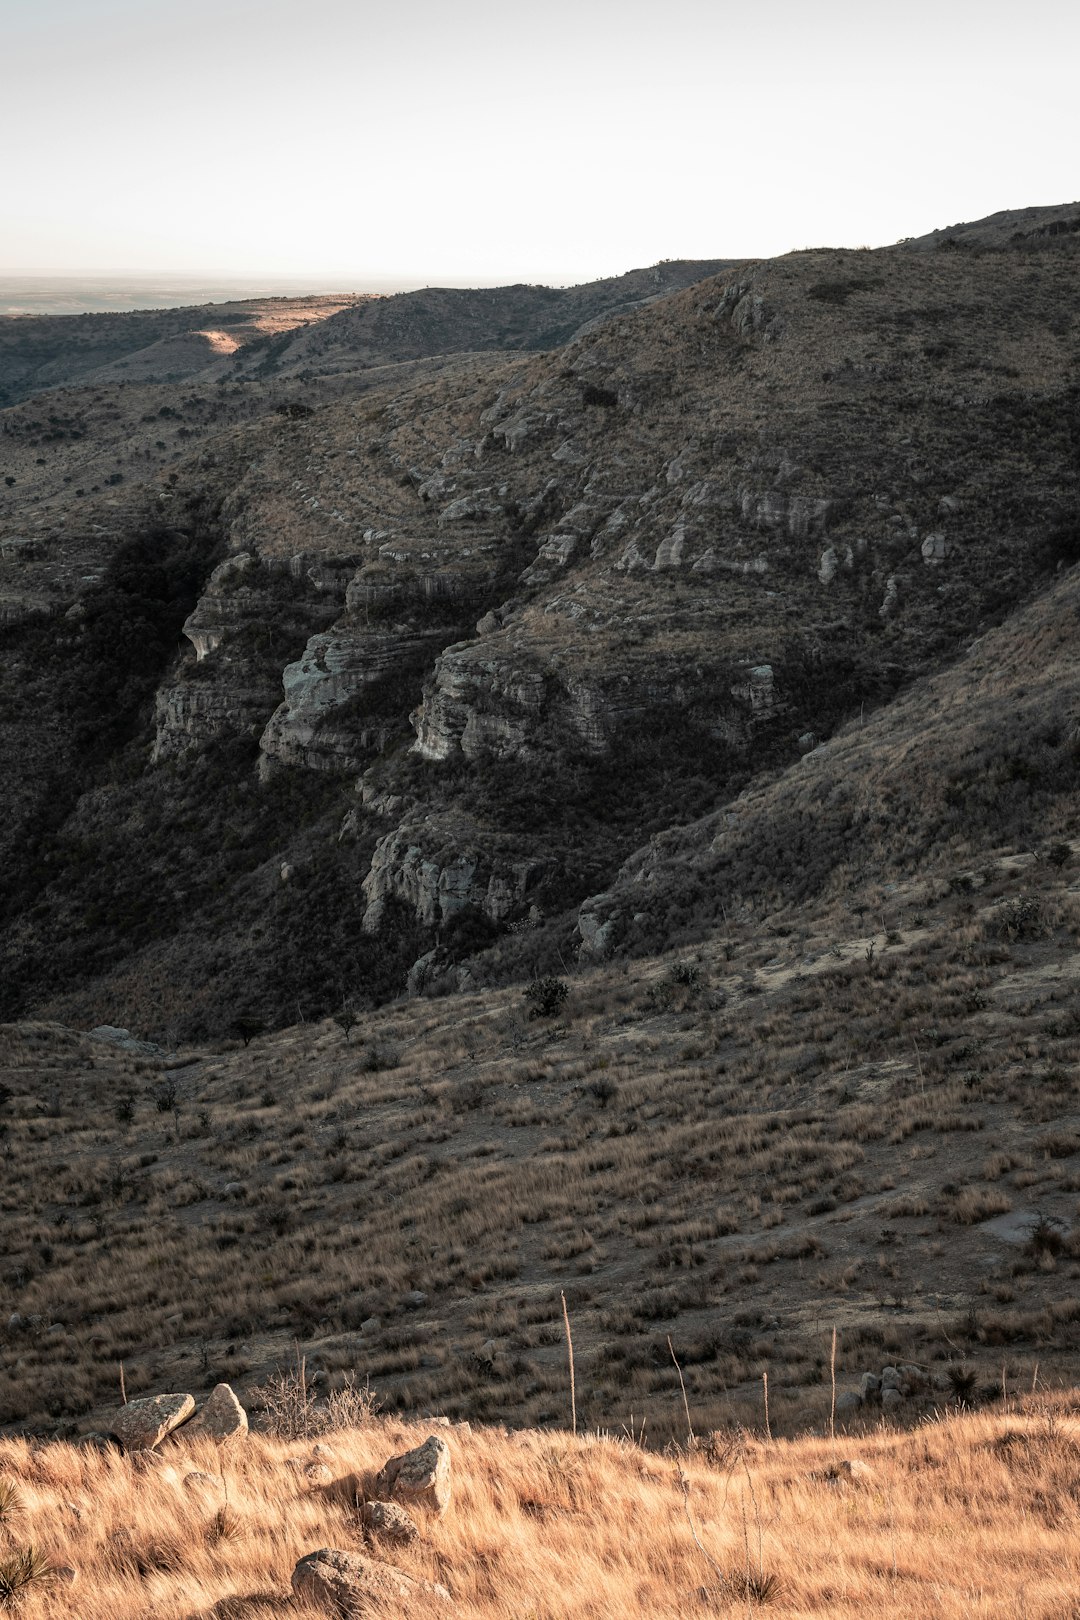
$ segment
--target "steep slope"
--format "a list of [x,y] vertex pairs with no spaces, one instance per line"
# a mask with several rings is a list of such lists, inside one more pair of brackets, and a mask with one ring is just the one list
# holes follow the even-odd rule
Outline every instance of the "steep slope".
[[1080,612],[1080,566],[1074,564],[1029,605],[971,644],[955,666],[919,682],[881,711],[853,721],[773,780],[763,781],[701,820],[660,835],[626,862],[609,891],[583,905],[578,925],[586,953],[604,955],[632,942],[649,951],[709,935],[726,917],[763,915],[796,928],[807,916],[830,914],[841,919],[855,902],[872,917],[895,908],[897,891],[916,876],[971,889],[977,871],[1004,849],[1044,849],[1080,833],[1080,666],[1076,654]]
[[[410,964],[436,978],[495,941],[485,972],[519,971],[524,958],[553,967],[573,947],[573,914],[647,838],[726,803],[760,771],[773,772],[932,668],[945,668],[980,630],[1040,590],[1075,549],[1077,442],[1076,238],[1069,235],[994,253],[812,252],[741,269],[608,320],[548,356],[461,355],[412,382],[222,434],[182,471],[169,512],[211,513],[216,538],[179,658],[141,706],[120,785],[112,766],[46,852],[22,862],[7,949],[23,963],[8,1011],[62,1006],[74,1018],[141,1017],[166,997],[188,1006],[189,1028],[216,1028],[244,996],[276,1019],[401,987]],[[139,855],[118,871],[111,826],[140,827],[161,826],[151,867]],[[94,942],[84,925],[90,872],[111,890],[104,931]],[[145,907],[137,940],[122,929],[126,893],[144,896],[160,885],[165,907]],[[25,729],[29,712],[15,682],[8,710]],[[65,875],[85,863],[82,898]]]
[[1029,207],[1020,209],[1003,210],[979,220],[940,228],[919,237],[905,239],[902,245],[909,250],[998,249],[1025,243],[1038,243],[1080,231],[1080,201],[1067,204]]
[[540,350],[558,347],[589,323],[662,297],[731,267],[732,260],[672,261],[579,286],[563,288],[521,284],[502,288],[459,289],[431,288],[376,300],[342,311],[322,328],[294,334],[275,348],[273,364],[282,375],[308,374],[460,351],[507,350]]

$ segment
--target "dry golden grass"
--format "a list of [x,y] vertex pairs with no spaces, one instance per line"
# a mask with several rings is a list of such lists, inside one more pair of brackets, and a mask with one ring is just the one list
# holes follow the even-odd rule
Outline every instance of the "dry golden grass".
[[[1076,1538],[1080,1448],[1072,1403],[1057,1399],[1000,1414],[940,1416],[907,1436],[879,1430],[854,1444],[815,1438],[765,1444],[729,1432],[696,1450],[662,1457],[619,1439],[485,1429],[445,1431],[453,1455],[455,1499],[444,1521],[424,1521],[420,1543],[389,1555],[403,1570],[445,1584],[460,1620],[679,1620],[696,1613],[873,1620],[910,1618],[1065,1620],[1074,1614],[1080,1563]],[[23,1511],[10,1520],[9,1544],[38,1546],[51,1562],[75,1570],[75,1581],[42,1582],[30,1588],[17,1610],[22,1620],[146,1620],[261,1620],[312,1612],[288,1598],[290,1574],[298,1558],[320,1547],[364,1550],[348,1475],[369,1476],[391,1453],[425,1438],[424,1426],[382,1423],[331,1435],[325,1445],[334,1483],[316,1486],[286,1463],[305,1449],[259,1438],[219,1455],[211,1443],[167,1443],[159,1466],[141,1470],[134,1459],[66,1445],[0,1441],[0,1477],[14,1482]],[[225,1481],[217,1491],[187,1487],[184,1477],[194,1469]]]

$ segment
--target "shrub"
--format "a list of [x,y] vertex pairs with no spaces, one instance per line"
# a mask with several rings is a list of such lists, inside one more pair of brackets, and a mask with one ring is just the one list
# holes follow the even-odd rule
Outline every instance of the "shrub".
[[995,932],[1008,939],[1031,939],[1041,937],[1045,931],[1042,903],[1036,895],[1020,895],[1006,901],[999,907],[993,922]]
[[346,1374],[340,1387],[329,1394],[325,1402],[320,1402],[307,1376],[305,1358],[299,1357],[295,1368],[272,1375],[264,1384],[253,1389],[252,1394],[262,1408],[264,1433],[286,1440],[310,1439],[334,1430],[360,1427],[373,1419],[380,1409],[380,1404],[366,1381],[361,1387],[353,1373]]
[[167,1074],[153,1090],[153,1099],[157,1112],[163,1114],[172,1112],[177,1108],[179,1100],[179,1082],[172,1076]]
[[0,1606],[17,1602],[28,1589],[51,1578],[54,1570],[41,1552],[32,1545],[10,1552],[0,1557]]
[[688,961],[682,961],[673,965],[670,976],[673,983],[688,988],[697,987],[701,981],[701,969],[696,963]]
[[566,983],[554,976],[533,979],[523,994],[530,1007],[530,1018],[553,1017],[560,1011],[568,996],[569,992]]
[[245,1049],[251,1040],[264,1032],[266,1027],[264,1020],[253,1015],[242,1015],[234,1020],[230,1026],[230,1033],[242,1040]]
[[13,1480],[0,1478],[0,1528],[9,1529],[11,1521],[22,1514],[24,1510],[18,1489]]
[[342,1006],[340,1010],[334,1014],[334,1021],[343,1032],[347,1044],[348,1043],[352,1028],[356,1026],[358,1019],[356,1011],[348,1004]]
[[294,1369],[270,1375],[263,1384],[252,1388],[252,1396],[263,1413],[262,1429],[270,1435],[284,1440],[299,1440],[311,1438],[323,1432],[325,1426],[315,1392],[307,1378],[306,1360],[300,1356]]
[[977,1383],[977,1373],[969,1367],[958,1364],[952,1364],[947,1369],[947,1376],[951,1394],[959,1402],[963,1404],[969,1403],[974,1395]]
[[1034,1258],[1040,1258],[1045,1255],[1056,1256],[1063,1251],[1065,1239],[1065,1230],[1061,1222],[1040,1212],[1030,1228],[1026,1246],[1027,1252]]

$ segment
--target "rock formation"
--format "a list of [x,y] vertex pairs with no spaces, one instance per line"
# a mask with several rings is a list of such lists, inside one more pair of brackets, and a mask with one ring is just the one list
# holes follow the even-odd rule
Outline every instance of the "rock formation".
[[374,1489],[377,1497],[424,1508],[439,1517],[443,1516],[450,1504],[452,1492],[450,1449],[445,1440],[435,1436],[430,1436],[421,1446],[389,1459],[383,1466],[376,1479]]
[[184,1428],[185,1437],[208,1438],[219,1442],[244,1437],[248,1431],[248,1420],[246,1411],[229,1384],[219,1382],[205,1402]]
[[151,1450],[189,1418],[195,1409],[195,1399],[189,1394],[163,1394],[158,1396],[136,1399],[121,1407],[111,1421],[110,1430],[126,1451]]
[[410,1576],[385,1563],[373,1560],[361,1554],[330,1549],[322,1549],[306,1555],[296,1565],[292,1575],[292,1590],[296,1596],[347,1620],[362,1620],[365,1616],[386,1613],[386,1604],[392,1604],[398,1614],[409,1614],[410,1602],[426,1598],[448,1603],[451,1595],[443,1586]]

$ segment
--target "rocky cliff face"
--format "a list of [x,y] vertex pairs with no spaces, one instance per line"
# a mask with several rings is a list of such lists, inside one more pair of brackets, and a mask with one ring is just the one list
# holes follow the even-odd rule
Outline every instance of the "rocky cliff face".
[[[183,630],[190,648],[158,695],[155,756],[195,781],[204,752],[225,737],[259,738],[259,793],[333,800],[334,853],[273,849],[274,859],[351,895],[369,939],[426,947],[476,918],[489,933],[572,914],[652,838],[731,799],[755,776],[794,767],[851,715],[873,710],[927,670],[947,667],[976,633],[1042,586],[1070,547],[1063,518],[1078,500],[1073,337],[1061,315],[1074,292],[1079,237],[1067,233],[1016,254],[808,253],[740,269],[600,322],[550,355],[462,354],[399,383],[236,430],[188,466],[184,479],[219,502],[229,558],[209,576]],[[595,904],[581,912],[580,940],[601,953],[612,945],[611,912]]]
[[159,689],[155,709],[156,732],[152,756],[155,763],[223,737],[259,735],[273,709],[279,688],[281,650],[335,613],[334,595],[250,550],[234,553],[214,569],[196,606],[182,626],[191,651],[180,658],[174,677]]
[[310,639],[301,657],[283,670],[284,701],[276,708],[260,738],[260,770],[266,778],[278,762],[314,770],[355,771],[400,733],[402,715],[437,649],[442,647],[452,631],[435,627],[414,635],[402,630],[381,632],[342,622]]
[[438,658],[413,721],[416,731],[415,751],[430,762],[445,762],[457,755],[474,765],[487,760],[529,759],[550,748],[582,746],[590,750],[605,751],[614,711],[598,683],[570,675],[561,680],[555,668],[531,665],[528,652],[523,654],[505,634],[451,647]]
[[553,861],[521,855],[516,861],[508,850],[493,860],[482,831],[474,827],[471,833],[458,817],[441,825],[430,818],[417,817],[405,820],[378,842],[362,887],[366,903],[364,929],[376,935],[384,924],[388,902],[395,900],[411,910],[424,928],[437,931],[464,912],[477,912],[495,926],[503,925],[528,911],[530,894],[536,892]]

